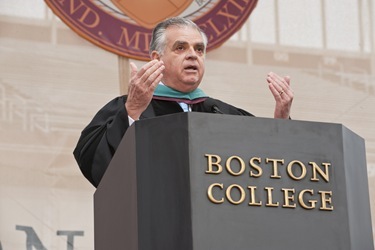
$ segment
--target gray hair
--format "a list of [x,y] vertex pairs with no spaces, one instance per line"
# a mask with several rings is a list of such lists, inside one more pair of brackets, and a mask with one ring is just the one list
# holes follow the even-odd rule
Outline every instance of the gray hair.
[[163,54],[166,44],[166,35],[165,35],[167,28],[171,26],[184,27],[188,27],[193,28],[200,32],[200,33],[202,37],[205,48],[207,47],[208,40],[206,35],[194,22],[187,18],[179,17],[173,17],[165,20],[156,25],[152,33],[152,37],[151,39],[149,52],[151,56],[152,51],[156,51],[161,55]]

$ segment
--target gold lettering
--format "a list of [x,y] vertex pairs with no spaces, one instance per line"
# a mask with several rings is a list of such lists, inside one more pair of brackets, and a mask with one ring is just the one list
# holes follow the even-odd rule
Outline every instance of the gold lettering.
[[250,171],[250,176],[253,177],[261,177],[263,172],[262,168],[258,165],[255,162],[255,161],[259,163],[261,162],[261,158],[257,157],[254,157],[250,159],[250,166],[255,170],[259,172],[257,173],[252,172],[254,171]]
[[[226,191],[226,197],[231,204],[237,205],[241,203],[245,200],[245,192],[242,187],[236,184],[233,184],[229,186]],[[233,200],[231,193],[231,191],[234,187],[235,188],[240,191],[240,197],[238,201]]]
[[300,192],[298,197],[300,205],[304,208],[310,210],[310,209],[314,209],[317,202],[316,200],[308,200],[308,202],[310,205],[309,207],[304,201],[304,194],[306,193],[310,193],[312,195],[314,194],[313,190],[309,189],[305,189]]
[[215,187],[217,187],[221,189],[222,191],[223,189],[223,185],[222,183],[218,184],[220,183],[213,183],[215,184],[211,184],[208,189],[207,194],[210,201],[216,204],[220,204],[224,202],[224,198],[219,199],[219,200],[214,198],[212,190]]
[[213,29],[217,36],[219,36],[229,28],[225,25],[224,25],[222,30],[219,29],[219,27],[217,27],[213,22],[211,17],[208,21],[207,19],[207,22],[212,29]]
[[284,164],[284,159],[274,159],[266,158],[266,163],[272,162],[273,163],[272,167],[273,165],[273,171],[271,176],[269,177],[273,178],[277,178],[280,179],[281,177],[278,173],[278,163]]
[[[245,163],[240,157],[236,156],[232,156],[228,158],[226,162],[226,168],[229,173],[234,176],[238,176],[244,173],[245,169]],[[234,172],[231,166],[231,163],[233,159],[237,160],[240,164],[240,168],[238,172]]]
[[250,203],[249,201],[248,205],[253,206],[260,206],[262,205],[262,201],[256,202],[256,197],[255,192],[257,187],[253,186],[249,186],[247,187],[250,191]]
[[[223,167],[220,165],[221,159],[222,158],[218,155],[206,154],[205,155],[208,159],[207,165],[208,169],[208,170],[204,172],[207,174],[219,174],[223,171]],[[216,170],[214,170],[214,165],[216,168]],[[212,160],[215,159],[215,162]]]
[[87,9],[87,6],[80,0],[79,2],[81,3],[76,7],[74,6],[74,2],[76,2],[76,0],[70,0],[70,14],[74,14],[76,11],[82,7],[86,7]]
[[[236,7],[242,12],[244,11],[244,7],[242,6],[238,3],[237,2],[236,0],[229,0],[228,3],[229,4],[230,3],[234,5]],[[247,2],[245,3],[249,2],[245,0],[244,2]]]
[[312,167],[313,177],[312,175],[311,181],[319,181],[319,179],[317,177],[317,173],[318,171],[320,175],[328,184],[329,180],[329,170],[328,168],[332,165],[329,163],[322,163],[325,169],[323,173],[323,170],[314,162],[309,162],[309,163]]
[[[298,206],[304,209],[309,210],[331,211],[335,209],[332,202],[332,191],[319,191],[312,188],[301,189],[289,188],[277,188],[279,191],[275,193],[275,187],[265,186],[247,186],[239,184],[233,184],[228,187],[222,183],[214,183],[209,186],[207,190],[207,194],[209,201],[215,204],[221,204],[225,203],[235,205],[243,204],[248,198],[248,206],[255,206],[291,208],[295,208]],[[249,161],[249,176],[257,178],[263,176],[263,163],[268,164],[270,168],[270,178],[275,178],[288,177],[292,180],[299,181],[306,178],[307,173],[310,169],[307,169],[305,163],[299,160],[295,160],[285,163],[285,159],[269,158],[262,158],[254,155]],[[216,154],[205,154],[207,162],[206,174],[220,174],[224,171],[233,176],[241,176],[246,170],[247,165],[241,157],[236,155],[232,155],[225,160],[225,166],[222,157]],[[326,182],[330,182],[330,163],[318,163],[310,161],[311,172],[310,181],[319,181],[323,180]],[[283,165],[287,166],[284,169]]]
[[149,51],[149,47],[151,38],[151,34],[147,33],[144,34],[145,40],[145,47],[144,51]]
[[140,34],[142,34],[138,31],[135,32],[131,38],[129,38],[128,30],[124,27],[121,27],[122,29],[121,35],[119,41],[116,43],[119,45],[123,45],[123,40],[128,48],[132,44],[134,44],[133,48],[139,50]]
[[[304,164],[301,161],[295,160],[289,163],[287,167],[287,172],[289,176],[290,177],[295,180],[299,180],[303,179],[306,175],[306,168]],[[297,165],[301,167],[301,174],[298,178],[293,172],[292,169],[293,165]]]
[[199,27],[206,32],[207,37],[208,41],[209,42],[213,40],[215,38],[211,32],[207,32],[207,24],[204,23],[199,26]]
[[267,190],[267,201],[266,206],[271,207],[277,207],[279,206],[279,202],[273,203],[273,194],[272,196],[274,188],[270,187],[265,187],[265,190]]
[[332,191],[319,191],[319,192],[321,196],[321,205],[320,210],[324,210],[331,211],[333,210],[332,199]]
[[[295,189],[282,188],[282,190],[284,193],[284,205],[281,207],[288,208],[296,208],[296,204],[292,204],[289,202],[294,202],[294,199]],[[292,193],[292,195],[291,197],[289,193]]]
[[[74,5],[75,0],[71,0],[70,3],[70,13],[71,15],[75,13],[80,9],[82,8],[84,9],[83,13],[79,19],[77,20],[87,27],[92,28],[96,27],[99,23],[100,22],[100,18],[98,14],[81,1],[80,2],[79,0],[80,4],[75,6]],[[90,22],[92,23],[88,23],[88,18],[89,18],[93,19]]]
[[[219,15],[226,17],[227,17],[227,20],[230,27],[233,23],[234,20],[235,21],[241,16],[239,15],[234,15],[229,13],[228,10],[227,5],[226,5],[218,12],[218,16]],[[232,19],[233,21],[231,21]]]

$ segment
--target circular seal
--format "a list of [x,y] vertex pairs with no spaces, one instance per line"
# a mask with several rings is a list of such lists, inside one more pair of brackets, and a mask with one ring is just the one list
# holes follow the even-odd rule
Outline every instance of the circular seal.
[[182,16],[192,20],[207,34],[208,40],[207,52],[221,45],[232,36],[235,32],[239,30],[256,6],[257,0],[157,0],[79,0],[44,0],[47,4],[58,17],[74,31],[87,40],[102,48],[122,56],[128,57],[140,60],[149,60],[149,46],[153,27],[159,22],[171,16]]

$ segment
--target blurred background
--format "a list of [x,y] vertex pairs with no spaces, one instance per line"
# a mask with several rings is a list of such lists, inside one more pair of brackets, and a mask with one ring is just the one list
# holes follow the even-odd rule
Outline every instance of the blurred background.
[[[0,243],[0,249],[7,250],[32,249],[29,240],[35,249],[81,249],[93,249],[93,194],[95,190],[83,176],[74,160],[72,153],[81,131],[102,106],[120,93],[119,81],[121,73],[119,67],[119,57],[91,44],[72,31],[51,12],[43,0],[0,0]],[[273,117],[274,101],[265,79],[268,72],[272,71],[282,75],[289,75],[295,95],[291,117],[296,120],[325,122],[342,124],[365,139],[371,204],[373,212],[375,208],[375,93],[374,8],[372,0],[261,0],[244,26],[227,43],[207,54],[206,71],[201,87],[207,94],[247,110],[260,117]],[[145,62],[130,60],[141,66]]]

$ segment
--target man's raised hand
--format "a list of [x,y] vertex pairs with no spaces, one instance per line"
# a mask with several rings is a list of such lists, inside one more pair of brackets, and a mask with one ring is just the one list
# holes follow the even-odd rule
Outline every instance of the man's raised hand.
[[153,60],[145,64],[138,72],[137,66],[134,63],[130,62],[131,70],[131,77],[128,90],[128,96],[125,105],[128,114],[132,119],[137,120],[147,107],[151,101],[155,89],[163,77],[164,63],[161,61]]

